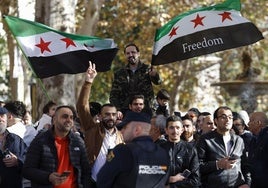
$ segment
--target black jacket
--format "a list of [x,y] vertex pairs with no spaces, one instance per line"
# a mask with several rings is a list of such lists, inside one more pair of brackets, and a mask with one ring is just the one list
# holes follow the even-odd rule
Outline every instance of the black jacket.
[[0,152],[0,187],[21,188],[22,186],[22,177],[21,172],[27,148],[26,144],[23,141],[20,137],[15,134],[11,133],[9,133],[6,129],[6,141],[4,146],[4,150],[7,149],[12,153],[17,156],[18,160],[18,165],[14,167],[6,167],[4,163],[3,162],[3,152],[4,151]]
[[251,187],[254,188],[266,188],[267,186],[268,170],[268,126],[261,131],[257,137],[252,140],[249,151],[249,158],[250,170],[252,179],[252,183]]
[[217,169],[216,165],[216,161],[228,156],[226,152],[225,145],[223,140],[223,136],[215,131],[213,131],[208,133],[201,136],[197,144],[197,150],[199,158],[200,164],[200,169],[202,184],[203,188],[216,188],[214,187],[223,188],[229,188],[233,187],[235,188],[241,185],[246,183],[248,180],[245,181],[242,171],[247,171],[247,165],[245,149],[243,139],[235,134],[231,134],[231,141],[232,145],[229,156],[236,156],[237,160],[236,165],[231,169],[227,170],[221,169]]
[[[53,186],[49,180],[49,176],[52,172],[56,172],[58,164],[57,150],[55,146],[55,139],[51,128],[49,131],[43,132],[36,136],[30,145],[28,150],[23,168],[23,176],[27,179],[31,180],[32,186],[34,188],[52,188]],[[89,187],[90,175],[90,169],[88,161],[86,154],[85,147],[84,143],[80,136],[70,132],[68,136],[70,141],[69,150],[70,160],[74,168],[74,171],[77,178],[77,182],[79,187]]]
[[199,165],[198,156],[195,147],[194,147],[188,143],[182,140],[177,143],[172,142],[168,141],[160,145],[169,153],[171,163],[170,166],[170,175],[174,176],[175,175],[179,173],[183,173],[184,170],[187,169],[191,172],[190,176],[184,180],[173,184],[170,184],[170,187],[188,188],[192,188],[199,187],[200,185]]

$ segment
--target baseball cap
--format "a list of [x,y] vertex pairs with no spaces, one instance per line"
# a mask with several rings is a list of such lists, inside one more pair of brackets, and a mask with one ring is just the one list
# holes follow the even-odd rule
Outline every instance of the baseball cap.
[[238,113],[244,121],[246,125],[247,127],[248,125],[249,119],[249,115],[248,114],[245,110],[242,110],[238,112]]
[[148,113],[141,112],[139,113],[131,111],[127,111],[122,121],[123,122],[120,122],[117,126],[118,129],[120,130],[129,123],[133,121],[140,122],[142,122],[149,123],[150,125],[151,117]]
[[8,110],[6,108],[2,107],[0,107],[0,114],[2,115],[8,113]]

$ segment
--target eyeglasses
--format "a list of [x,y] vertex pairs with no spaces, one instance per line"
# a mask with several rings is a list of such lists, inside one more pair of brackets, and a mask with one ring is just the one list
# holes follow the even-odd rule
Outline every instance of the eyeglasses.
[[225,120],[229,119],[230,120],[234,119],[233,118],[233,116],[228,116],[224,114],[217,117]]

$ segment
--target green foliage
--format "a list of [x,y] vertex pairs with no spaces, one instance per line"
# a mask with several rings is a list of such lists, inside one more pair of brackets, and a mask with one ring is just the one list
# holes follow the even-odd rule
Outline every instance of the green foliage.
[[[192,9],[221,2],[224,0],[180,0],[146,0],[140,1],[126,0],[122,1],[114,0],[106,0],[102,7],[96,35],[102,37],[109,38],[113,38],[118,45],[119,49],[117,56],[112,65],[112,71],[99,75],[94,86],[97,92],[92,94],[92,98],[104,102],[108,101],[109,94],[112,82],[113,72],[125,65],[125,58],[123,53],[123,49],[126,44],[133,42],[137,44],[140,48],[142,61],[149,64],[151,62],[153,42],[156,28],[159,28],[175,16]],[[160,88],[166,88],[173,96],[178,95],[177,90],[179,93],[179,109],[184,110],[189,109],[191,100],[198,94],[194,92],[194,87],[198,87],[196,74],[204,68],[202,63],[197,64],[193,63],[195,58],[189,60],[156,67],[164,80],[162,85],[154,88],[156,92]],[[268,76],[267,71],[267,51],[268,45],[267,41],[263,40],[256,44],[246,47],[215,53],[215,55],[222,58],[220,80],[233,80],[241,70],[241,55],[244,50],[249,51],[252,56],[253,62],[253,66],[261,67],[262,71],[262,79],[267,79]],[[242,6],[242,15],[254,23],[263,31],[267,31],[267,20],[266,22],[263,13],[268,11],[267,2],[262,0],[254,0],[254,2],[247,0],[241,0]],[[231,101],[235,110],[239,106],[238,101],[231,99],[223,89],[222,94],[227,101]],[[219,100],[219,103],[225,102]]]

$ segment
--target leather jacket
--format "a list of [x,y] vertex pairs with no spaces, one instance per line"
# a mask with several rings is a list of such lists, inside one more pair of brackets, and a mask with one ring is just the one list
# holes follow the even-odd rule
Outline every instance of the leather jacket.
[[200,186],[200,182],[199,165],[198,156],[195,147],[194,147],[188,143],[182,140],[177,143],[172,142],[168,141],[160,145],[169,153],[171,165],[170,163],[170,175],[173,176],[179,173],[183,173],[183,171],[187,169],[192,173],[187,178],[182,181],[179,181],[175,183],[168,185],[172,188],[172,187],[187,188],[193,188],[198,187]]
[[[226,151],[225,146],[223,139],[223,136],[216,131],[210,132],[201,136],[197,144],[197,150],[199,158],[200,164],[200,171],[201,175],[202,187],[209,188],[213,188],[217,187],[224,188],[234,188],[247,183],[248,179],[244,180],[243,174],[247,174],[247,172],[242,173],[242,171],[248,171],[247,164],[247,159],[245,151],[244,143],[242,138],[236,135],[231,133],[231,149],[228,155]],[[217,168],[216,161],[217,161],[228,156],[236,156],[237,161],[235,166],[231,169],[226,170]]]

